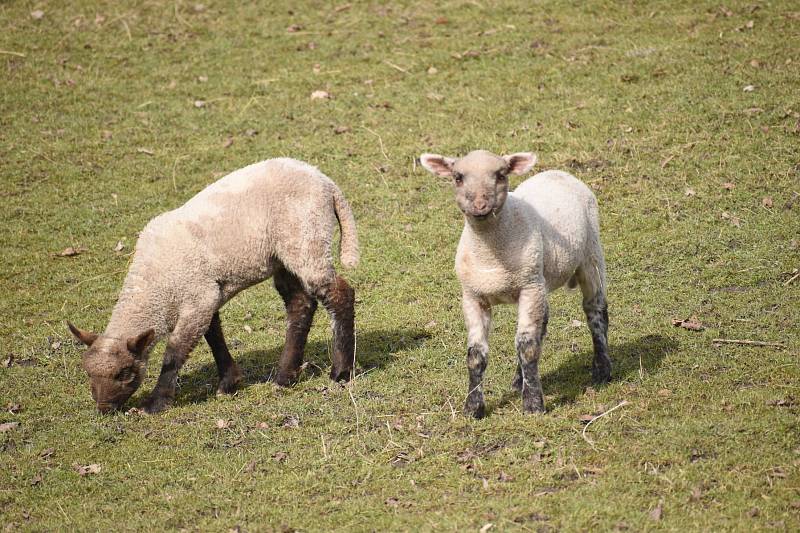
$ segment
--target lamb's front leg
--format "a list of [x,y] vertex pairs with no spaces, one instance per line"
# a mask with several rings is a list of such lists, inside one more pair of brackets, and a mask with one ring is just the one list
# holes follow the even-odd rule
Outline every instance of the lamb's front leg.
[[216,309],[211,309],[208,313],[197,312],[179,317],[178,323],[168,339],[161,370],[156,386],[144,402],[141,408],[148,413],[154,413],[162,411],[170,405],[175,397],[178,373],[199,340],[208,329],[213,315]]
[[469,374],[469,388],[464,408],[465,413],[479,419],[485,417],[485,403],[482,385],[484,373],[488,363],[488,337],[491,320],[491,307],[485,304],[471,294],[464,291],[462,302],[463,312],[468,333],[467,366]]
[[526,288],[521,291],[518,304],[518,322],[516,338],[516,346],[519,364],[519,370],[523,403],[523,412],[532,413],[544,412],[544,401],[538,366],[543,341],[546,331],[548,319],[548,306],[546,288],[543,284]]

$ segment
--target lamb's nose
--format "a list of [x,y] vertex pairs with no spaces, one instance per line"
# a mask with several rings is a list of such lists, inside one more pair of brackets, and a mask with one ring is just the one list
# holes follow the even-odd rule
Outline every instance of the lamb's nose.
[[474,208],[478,211],[484,211],[488,205],[486,200],[484,199],[476,199],[473,203]]

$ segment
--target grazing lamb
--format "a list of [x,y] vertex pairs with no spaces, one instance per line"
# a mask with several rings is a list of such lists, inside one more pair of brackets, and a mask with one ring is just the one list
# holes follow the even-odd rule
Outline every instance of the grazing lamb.
[[286,337],[276,382],[285,386],[296,380],[317,302],[321,301],[333,319],[333,364],[330,377],[336,381],[349,379],[354,363],[354,290],[335,271],[330,247],[337,224],[341,227],[341,261],[345,267],[356,267],[359,256],[355,222],[351,209],[337,185],[317,169],[297,160],[281,158],[268,160],[239,169],[205,188],[181,207],[152,219],[140,234],[133,260],[105,333],[92,333],[68,324],[73,334],[88,347],[82,363],[90,378],[92,395],[102,413],[120,408],[137,389],[144,378],[149,351],[159,338],[168,337],[159,380],[142,407],[149,413],[161,411],[174,400],[178,372],[199,339],[204,335],[213,353],[220,378],[218,393],[232,393],[241,379],[242,373],[231,357],[222,332],[218,309],[239,292],[272,276],[287,309]]
[[548,293],[567,283],[571,288],[580,285],[583,296],[583,306],[592,336],[594,351],[592,373],[595,383],[609,382],[611,370],[607,339],[608,320],[605,287],[605,263],[599,235],[598,206],[593,193],[580,181],[568,173],[557,171],[542,172],[523,182],[513,193],[508,190],[508,175],[524,175],[535,165],[536,155],[529,153],[519,153],[500,157],[485,150],[472,151],[460,160],[433,154],[422,154],[419,161],[434,175],[453,178],[457,205],[464,214],[465,224],[457,250],[455,267],[462,286],[463,310],[468,333],[467,365],[469,372],[469,389],[464,412],[480,419],[486,414],[482,386],[483,376],[488,360],[488,342],[492,305],[514,303],[518,305],[516,345],[519,366],[513,387],[522,392],[524,412],[544,412],[543,395],[538,368],[542,344],[548,321]]

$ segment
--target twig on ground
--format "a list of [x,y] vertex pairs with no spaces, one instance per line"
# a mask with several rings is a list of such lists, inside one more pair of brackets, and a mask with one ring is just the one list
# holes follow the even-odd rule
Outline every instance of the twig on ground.
[[408,70],[401,67],[387,60],[382,61],[389,66],[401,72],[408,74],[409,72]]
[[583,429],[582,434],[583,439],[594,449],[596,450],[596,448],[593,441],[586,436],[586,432],[590,425],[596,421],[596,420],[605,416],[617,409],[626,405],[630,402],[624,400],[615,406],[599,415],[596,416],[589,421]]
[[786,348],[786,345],[784,343],[776,342],[770,342],[750,340],[730,339],[726,339],[719,338],[715,339],[712,339],[712,343],[717,344],[732,344],[754,346],[764,346],[771,347]]
[[4,50],[0,50],[0,54],[12,55],[20,57],[26,57],[26,54],[18,52]]
[[385,151],[381,136],[379,134],[365,126],[361,126],[370,133],[378,138],[379,143],[382,154],[387,161],[390,161],[389,157]]
[[800,277],[800,271],[797,270],[799,269],[795,269],[794,274],[794,275],[785,282],[784,281],[783,286],[787,286],[791,284],[793,282]]

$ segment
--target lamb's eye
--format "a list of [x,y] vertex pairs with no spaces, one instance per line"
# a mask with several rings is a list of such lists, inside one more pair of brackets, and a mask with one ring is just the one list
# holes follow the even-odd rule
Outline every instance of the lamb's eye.
[[496,180],[499,181],[503,181],[507,179],[507,175],[501,172],[498,172],[496,175]]
[[459,185],[463,184],[463,180],[464,178],[462,174],[457,173],[455,174],[454,175],[454,180],[457,185]]

